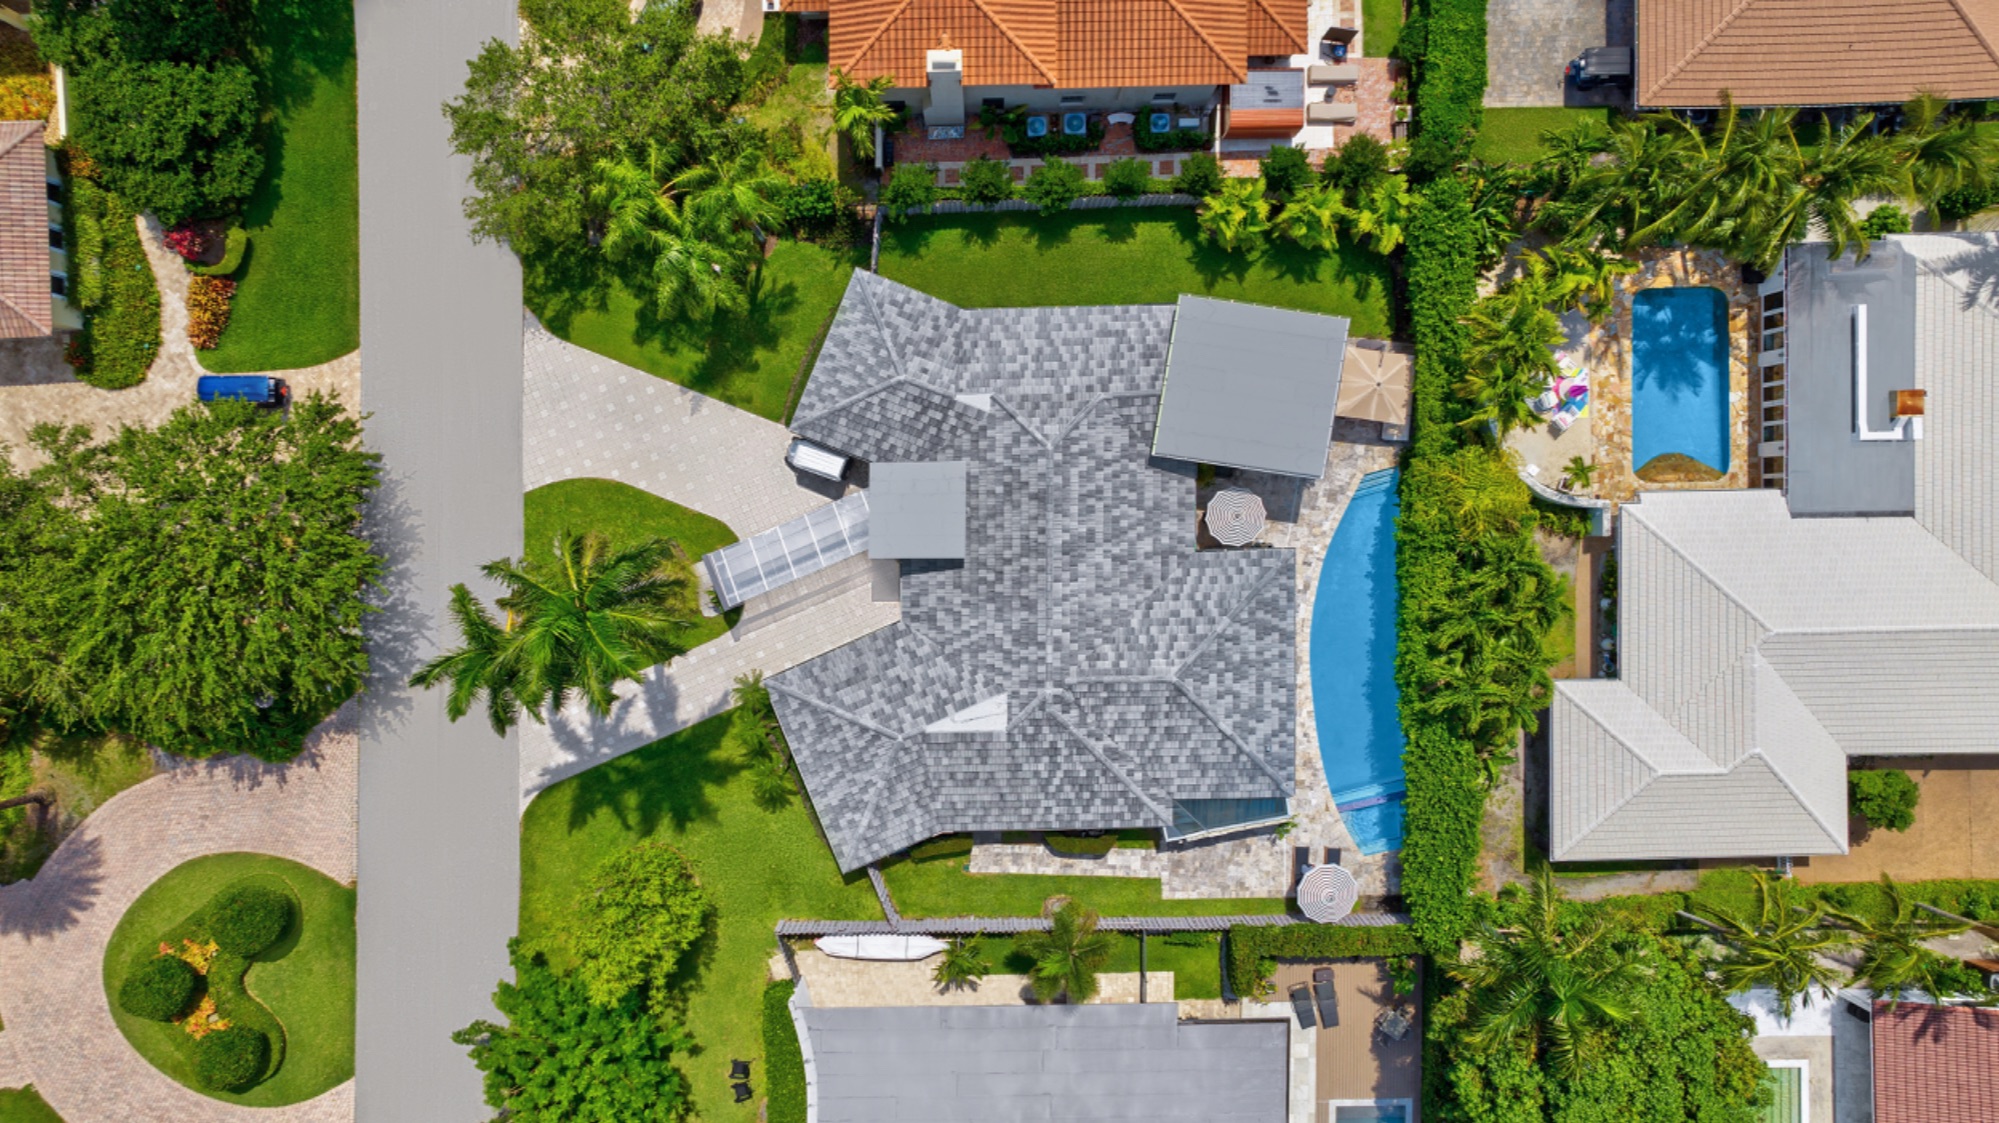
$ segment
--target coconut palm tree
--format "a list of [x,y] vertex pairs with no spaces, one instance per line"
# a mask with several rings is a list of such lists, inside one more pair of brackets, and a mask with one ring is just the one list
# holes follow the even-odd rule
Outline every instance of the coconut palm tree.
[[1230,253],[1243,252],[1258,244],[1270,229],[1271,202],[1265,197],[1265,186],[1260,178],[1229,178],[1224,180],[1219,191],[1203,200],[1197,219],[1202,234],[1218,248]]
[[1566,1078],[1573,1078],[1594,1052],[1599,1038],[1633,1017],[1625,993],[1643,979],[1643,971],[1633,955],[1614,941],[1611,930],[1599,915],[1571,924],[1561,918],[1552,872],[1544,868],[1533,884],[1519,924],[1503,927],[1487,918],[1470,937],[1481,954],[1449,967],[1451,976],[1471,989],[1473,1020],[1466,1041],[1476,1049],[1491,1050],[1526,1045]]
[[1030,986],[1038,999],[1045,1002],[1061,998],[1076,1005],[1087,1001],[1098,992],[1097,974],[1110,959],[1114,937],[1098,930],[1098,915],[1073,901],[1065,902],[1052,914],[1050,931],[1021,933],[1016,939],[1015,947],[1034,961],[1029,971]]
[[933,971],[933,981],[940,990],[974,989],[991,971],[991,965],[983,953],[982,933],[950,941]]
[[1402,175],[1381,176],[1361,195],[1352,213],[1352,220],[1356,234],[1369,240],[1376,253],[1390,254],[1404,242],[1407,224],[1416,205],[1416,197],[1409,191],[1407,177]]
[[1787,244],[1802,241],[1818,231],[1830,244],[1834,258],[1854,244],[1864,258],[1869,244],[1855,205],[1868,196],[1905,193],[1909,177],[1891,140],[1870,130],[1871,117],[1862,117],[1831,133],[1800,166],[1795,181],[1780,192],[1784,203],[1775,219],[1763,225],[1744,224],[1739,229],[1736,254],[1765,269],[1775,267]]
[[[665,317],[701,317],[742,307],[746,299],[744,280],[752,256],[742,246],[730,247],[702,228],[675,194],[671,184],[660,182],[666,163],[657,149],[650,147],[643,162],[625,156],[598,161],[591,199],[604,208],[608,217],[601,247],[612,260],[646,259],[656,308]],[[717,204],[709,204],[710,216],[720,209]]]
[[1613,308],[1618,278],[1636,273],[1639,265],[1629,259],[1592,248],[1566,247],[1558,244],[1525,256],[1525,266],[1546,288],[1554,303],[1580,310],[1594,323],[1601,323]]
[[874,129],[894,123],[900,114],[883,100],[883,96],[894,87],[894,76],[880,75],[863,82],[857,82],[843,70],[836,68],[832,71],[835,86],[834,109],[834,126],[849,138],[856,156],[862,159],[871,159],[875,153]]
[[695,231],[760,263],[762,235],[776,228],[782,216],[772,199],[788,182],[770,165],[761,149],[748,148],[733,157],[714,159],[689,169],[672,181],[672,189],[683,201],[683,211]]
[[455,722],[483,697],[494,731],[505,733],[523,713],[540,723],[543,708],[560,711],[573,694],[581,694],[592,714],[607,716],[616,701],[615,686],[619,681],[638,681],[647,669],[666,662],[687,650],[677,637],[694,623],[687,615],[693,588],[679,545],[660,537],[614,553],[602,534],[564,534],[552,541],[548,558],[493,561],[480,568],[483,576],[506,589],[495,604],[507,614],[503,625],[461,584],[452,587],[451,615],[459,628],[461,645],[427,662],[408,681],[412,687],[431,688],[448,682],[447,714]]
[[1884,873],[1880,879],[1890,907],[1882,920],[1845,910],[1831,911],[1829,915],[1858,934],[1862,953],[1853,979],[1898,1004],[1905,993],[1917,992],[1936,998],[1950,997],[1961,988],[1951,977],[1962,972],[1959,964],[1923,946],[1927,940],[1959,934],[1969,929],[1968,925],[1943,920],[1920,910],[1904,889]]
[[1905,124],[1891,141],[1908,181],[1906,194],[1925,205],[1934,205],[1937,198],[1952,191],[1990,186],[1999,162],[1999,140],[1968,115],[1948,117],[1948,102],[1938,94],[1921,93],[1904,105]]
[[1682,916],[1712,930],[1728,948],[1728,954],[1714,970],[1722,985],[1733,992],[1766,986],[1773,991],[1784,1018],[1791,1018],[1799,996],[1809,1001],[1814,990],[1829,998],[1846,973],[1822,956],[1851,944],[1850,934],[1830,924],[1830,915],[1823,903],[1815,899],[1804,905],[1795,901],[1785,887],[1791,883],[1771,880],[1761,869],[1751,871],[1758,899],[1753,917],[1711,906],[1701,913],[1681,912]]
[[1331,184],[1322,184],[1305,188],[1293,195],[1279,215],[1276,224],[1281,234],[1307,249],[1329,251],[1337,247],[1339,239],[1339,226],[1351,212],[1345,206],[1343,189]]
[[1558,372],[1553,352],[1565,339],[1558,317],[1549,309],[1550,293],[1542,281],[1531,274],[1515,280],[1495,294],[1479,301],[1465,319],[1471,335],[1465,354],[1467,373],[1454,390],[1476,408],[1461,424],[1468,426],[1490,426],[1501,439],[1514,429],[1531,425],[1537,419],[1530,402],[1548,389]]
[[1572,457],[1564,469],[1564,478],[1574,487],[1586,489],[1591,485],[1594,473],[1600,466],[1579,454]]

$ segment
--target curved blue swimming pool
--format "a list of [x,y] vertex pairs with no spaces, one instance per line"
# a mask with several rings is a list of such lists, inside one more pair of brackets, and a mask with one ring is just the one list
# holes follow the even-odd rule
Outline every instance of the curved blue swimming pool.
[[1641,468],[1662,454],[1681,453],[1721,473],[1730,467],[1727,302],[1721,291],[1710,287],[1671,287],[1643,290],[1632,299],[1631,369],[1633,384],[1631,423],[1633,469]]
[[1404,777],[1402,754],[1404,745],[1395,680],[1397,601],[1395,522],[1399,509],[1398,472],[1392,469],[1364,476],[1334,534],[1319,575],[1311,619],[1309,666],[1319,746],[1328,785],[1345,824],[1364,854],[1399,849],[1402,840]]

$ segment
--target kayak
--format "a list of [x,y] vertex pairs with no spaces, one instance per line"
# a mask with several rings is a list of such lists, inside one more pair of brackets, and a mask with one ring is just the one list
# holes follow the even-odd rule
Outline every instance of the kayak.
[[819,950],[830,956],[847,959],[889,961],[912,961],[921,960],[946,950],[948,946],[943,940],[921,935],[862,935],[821,937],[815,941]]

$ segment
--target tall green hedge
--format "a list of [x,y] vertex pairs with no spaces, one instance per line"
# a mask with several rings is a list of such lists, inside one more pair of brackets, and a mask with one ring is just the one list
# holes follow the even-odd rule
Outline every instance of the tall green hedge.
[[71,239],[70,272],[76,291],[75,301],[85,315],[85,327],[71,346],[81,359],[76,375],[84,382],[102,389],[122,389],[142,382],[161,344],[160,298],[137,231],[134,212],[101,186],[82,177],[70,177],[65,198],[65,225]]
[[788,1005],[797,985],[792,980],[780,980],[767,985],[763,998],[764,1076],[767,1098],[766,1123],[805,1123],[807,1102],[803,1054]]
[[1414,930],[1408,926],[1372,927],[1350,927],[1312,924],[1296,924],[1278,927],[1234,927],[1229,930],[1228,968],[1231,987],[1238,996],[1255,996],[1263,991],[1278,958],[1322,959],[1357,957],[1381,958],[1419,954],[1423,950]]
[[1419,0],[1416,17],[1406,28],[1401,42],[1404,56],[1414,58],[1416,86],[1413,138],[1408,169],[1417,179],[1447,175],[1470,154],[1482,117],[1482,101],[1487,75],[1486,42],[1486,0]]

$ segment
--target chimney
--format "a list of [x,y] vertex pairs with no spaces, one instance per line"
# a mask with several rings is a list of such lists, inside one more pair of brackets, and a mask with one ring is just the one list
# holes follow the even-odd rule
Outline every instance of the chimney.
[[962,83],[962,50],[941,48],[926,51],[926,67],[929,96],[929,104],[924,116],[926,125],[964,125],[965,111]]
[[1895,391],[1893,418],[1906,418],[1919,418],[1925,415],[1926,391],[1919,389],[1903,389]]

